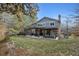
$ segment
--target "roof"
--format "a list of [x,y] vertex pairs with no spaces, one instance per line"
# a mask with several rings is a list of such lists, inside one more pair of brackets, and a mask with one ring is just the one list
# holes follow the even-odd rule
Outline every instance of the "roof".
[[44,19],[49,19],[47,20],[55,21],[59,22],[59,20],[52,18],[47,17],[43,17],[43,18],[36,22],[39,22]]
[[43,18],[36,22],[32,24],[32,25],[37,23],[43,20],[43,19],[47,19],[52,21],[56,21],[59,22],[59,20],[52,18],[47,17],[43,17]]
[[[35,24],[39,23],[40,21],[47,20],[55,21],[59,23],[59,20],[47,17],[44,17],[38,21],[34,23],[30,26],[28,27],[33,28],[42,28],[47,29],[51,29],[51,27],[37,27]],[[36,26],[33,26],[34,25]],[[55,27],[54,26],[54,28],[55,28]]]
[[33,29],[58,29],[55,27],[51,28],[53,27],[30,27]]

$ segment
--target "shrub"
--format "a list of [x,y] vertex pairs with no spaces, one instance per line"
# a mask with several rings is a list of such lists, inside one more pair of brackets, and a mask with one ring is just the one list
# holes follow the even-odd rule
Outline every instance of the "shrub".
[[2,22],[0,20],[0,41],[4,40],[8,34],[7,33],[8,31],[6,25]]

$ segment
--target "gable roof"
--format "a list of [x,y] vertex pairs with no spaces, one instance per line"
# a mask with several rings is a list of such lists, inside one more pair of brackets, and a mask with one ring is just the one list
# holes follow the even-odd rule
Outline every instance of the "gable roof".
[[59,20],[47,17],[43,17],[43,18],[32,24],[32,25],[44,20],[56,21],[59,22]]
[[[59,23],[59,20],[47,17],[44,17],[38,21],[34,23],[27,27],[32,28],[34,28],[35,24],[36,24],[44,20],[44,21],[48,20],[53,21],[55,21]],[[34,25],[34,26],[33,27],[33,25]],[[35,28],[36,28],[36,27],[35,26]],[[47,28],[47,27],[46,26],[46,28]],[[49,28],[49,27],[48,26],[48,28]]]
[[43,20],[46,20],[55,21],[59,22],[59,20],[47,17],[43,17],[43,18],[36,22],[37,23]]

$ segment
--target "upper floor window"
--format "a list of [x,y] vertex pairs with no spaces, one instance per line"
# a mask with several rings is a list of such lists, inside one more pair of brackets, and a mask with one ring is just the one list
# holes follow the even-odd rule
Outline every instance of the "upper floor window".
[[42,26],[42,24],[38,24],[38,26]]
[[50,23],[51,26],[54,26],[54,23]]

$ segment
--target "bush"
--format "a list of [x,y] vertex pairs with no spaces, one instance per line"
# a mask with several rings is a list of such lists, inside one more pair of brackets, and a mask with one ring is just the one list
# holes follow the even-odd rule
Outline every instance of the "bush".
[[4,40],[7,36],[7,32],[8,32],[6,25],[2,22],[0,20],[0,41]]
[[70,34],[72,35],[68,37],[71,39],[76,39],[76,36],[73,34]]

